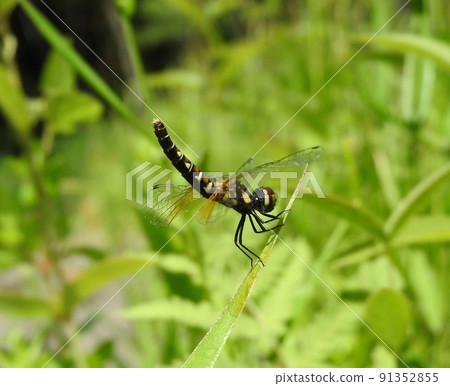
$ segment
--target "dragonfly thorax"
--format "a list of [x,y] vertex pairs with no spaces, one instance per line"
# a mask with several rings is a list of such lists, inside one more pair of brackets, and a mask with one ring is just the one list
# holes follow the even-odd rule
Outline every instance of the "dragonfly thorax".
[[268,213],[272,211],[276,205],[277,197],[275,193],[271,188],[267,187],[262,187],[254,190],[252,197],[252,201],[254,209],[255,209],[261,213]]

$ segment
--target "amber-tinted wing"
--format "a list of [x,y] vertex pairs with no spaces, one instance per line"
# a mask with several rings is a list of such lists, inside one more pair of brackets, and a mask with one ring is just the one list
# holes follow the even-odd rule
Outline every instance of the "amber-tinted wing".
[[216,199],[218,194],[213,194],[201,207],[198,213],[197,212],[197,217],[198,221],[204,224],[214,222],[225,214],[227,210],[227,206],[221,205]]
[[158,226],[168,226],[173,220],[177,216],[182,213],[192,209],[200,196],[198,194],[194,195],[192,187],[188,185],[157,185],[151,190],[146,204],[142,206],[142,210],[146,219],[152,224]]

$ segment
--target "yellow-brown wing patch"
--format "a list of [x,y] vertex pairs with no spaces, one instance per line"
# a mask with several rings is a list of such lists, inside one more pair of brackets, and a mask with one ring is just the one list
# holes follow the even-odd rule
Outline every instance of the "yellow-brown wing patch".
[[197,214],[197,218],[199,222],[206,224],[207,223],[215,222],[221,216],[226,213],[227,208],[219,203],[217,200],[219,195],[215,192],[201,207]]
[[[160,185],[153,188],[154,201],[142,207],[142,210],[147,221],[152,224],[158,226],[167,226],[180,214],[187,211],[191,208],[191,205],[197,201],[193,195],[193,190],[191,186],[179,185],[171,185],[169,193],[167,193],[165,185]],[[161,195],[161,199],[158,199],[159,195]]]

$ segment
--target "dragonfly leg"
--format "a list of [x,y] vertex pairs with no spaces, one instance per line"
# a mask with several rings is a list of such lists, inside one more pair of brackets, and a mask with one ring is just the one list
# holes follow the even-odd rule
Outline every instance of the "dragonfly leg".
[[255,219],[257,224],[259,225],[260,229],[257,229],[253,220],[252,215],[249,215],[249,219],[254,232],[257,233],[263,233],[268,231],[270,230],[264,227],[264,221],[258,221],[255,216]]
[[[283,226],[283,224],[279,224],[273,227],[269,228],[268,228],[264,225],[276,219],[274,219],[265,221],[258,216],[255,212],[252,212],[249,216],[251,224],[255,233],[262,233],[266,232],[271,231],[282,226]],[[257,229],[253,222],[252,216],[253,217],[259,226],[260,230]]]
[[264,216],[269,218],[270,220],[263,221],[266,223],[276,220],[280,219],[281,215],[286,212],[288,212],[291,210],[283,210],[276,215],[272,215],[267,213],[260,213]]
[[234,241],[235,245],[249,258],[251,262],[251,266],[253,266],[253,264],[254,258],[249,255],[248,253],[249,253],[255,257],[264,265],[259,256],[257,255],[244,245],[242,239],[245,222],[247,214],[243,214],[240,220],[235,234]]

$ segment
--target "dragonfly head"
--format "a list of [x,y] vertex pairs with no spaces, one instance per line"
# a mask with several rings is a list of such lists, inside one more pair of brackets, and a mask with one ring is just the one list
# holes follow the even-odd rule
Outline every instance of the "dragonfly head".
[[267,187],[263,187],[253,190],[253,198],[255,209],[262,213],[268,213],[272,211],[276,205],[277,197],[275,193],[271,188]]

